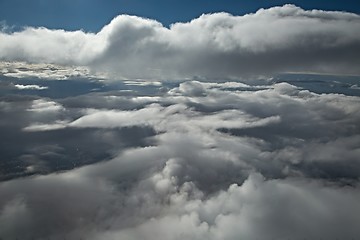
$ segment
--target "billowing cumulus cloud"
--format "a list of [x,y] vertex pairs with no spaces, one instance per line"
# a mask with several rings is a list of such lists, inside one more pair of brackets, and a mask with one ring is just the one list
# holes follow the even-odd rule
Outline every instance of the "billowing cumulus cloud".
[[187,23],[176,23],[166,28],[156,21],[132,16],[122,15],[115,18],[98,33],[86,33],[82,31],[69,32],[42,28],[26,28],[22,31],[12,33],[0,32],[0,59],[11,61],[25,61],[37,63],[50,63],[68,65],[84,65],[89,67],[95,72],[118,78],[166,79],[189,78],[199,77],[204,78],[226,78],[264,75],[282,72],[315,72],[345,74],[359,74],[360,30],[360,19],[359,15],[343,12],[329,12],[317,10],[307,11],[292,5],[259,10],[255,13],[237,17],[226,13],[205,14]]
[[241,185],[233,184],[227,188],[213,195],[205,197],[192,181],[181,182],[178,178],[183,171],[187,171],[181,161],[169,159],[158,172],[140,177],[136,183],[125,183],[119,179],[115,186],[113,180],[109,182],[106,175],[93,175],[101,173],[101,169],[109,171],[116,165],[119,174],[134,174],[136,170],[144,170],[139,159],[152,152],[150,151],[143,154],[139,152],[139,158],[128,158],[132,155],[125,156],[108,166],[103,166],[98,169],[90,169],[26,180],[19,180],[3,184],[0,189],[3,207],[0,218],[2,225],[0,232],[5,238],[17,237],[23,239],[37,238],[70,239],[86,238],[91,239],[157,239],[166,237],[166,239],[178,239],[184,237],[188,239],[236,239],[240,237],[248,239],[268,238],[291,239],[318,238],[330,238],[336,236],[340,238],[351,238],[358,235],[359,231],[356,225],[359,220],[359,187],[340,188],[336,186],[326,186],[320,181],[298,179],[276,180],[265,180],[260,174],[251,174]]

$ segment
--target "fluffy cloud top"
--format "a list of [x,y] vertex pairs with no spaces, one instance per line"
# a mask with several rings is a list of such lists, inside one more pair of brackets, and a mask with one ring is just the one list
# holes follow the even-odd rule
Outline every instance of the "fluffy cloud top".
[[271,74],[279,72],[312,72],[354,74],[360,74],[359,68],[360,60],[360,15],[343,12],[307,11],[293,5],[285,5],[268,9],[261,9],[255,13],[242,16],[235,16],[225,13],[206,14],[187,23],[178,23],[166,28],[156,21],[133,16],[121,15],[115,18],[98,33],[86,33],[82,31],[69,32],[42,28],[26,28],[22,31],[11,33],[0,33],[0,59],[10,61],[25,61],[39,63],[49,63],[69,65],[86,65],[96,72],[106,72],[109,76],[119,78],[157,78],[164,79],[184,77],[199,77],[213,78]]

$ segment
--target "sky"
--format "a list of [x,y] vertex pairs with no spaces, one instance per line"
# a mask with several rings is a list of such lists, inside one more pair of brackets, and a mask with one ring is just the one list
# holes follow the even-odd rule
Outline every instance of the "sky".
[[0,0],[0,21],[5,21],[8,25],[17,27],[28,26],[32,26],[71,30],[83,29],[86,31],[97,32],[114,17],[120,14],[125,14],[141,16],[157,20],[166,26],[178,22],[186,22],[198,17],[204,13],[211,13],[224,11],[236,15],[241,15],[255,12],[260,8],[268,8],[274,6],[280,6],[286,4],[294,4],[305,9],[316,9],[346,11],[356,13],[360,13],[360,2],[351,0],[320,1],[302,0],[294,1],[274,0],[270,1],[264,0],[245,0],[241,1],[231,0],[185,0],[181,1],[177,0],[151,0],[147,1],[139,0],[65,0],[61,1],[49,0],[31,0],[27,1],[17,0]]
[[0,1],[0,201],[0,239],[103,240],[135,240],[139,239],[244,240],[275,239],[281,240],[334,239],[352,240],[360,237],[360,67],[360,25],[359,4],[354,1],[205,1],[95,1]]

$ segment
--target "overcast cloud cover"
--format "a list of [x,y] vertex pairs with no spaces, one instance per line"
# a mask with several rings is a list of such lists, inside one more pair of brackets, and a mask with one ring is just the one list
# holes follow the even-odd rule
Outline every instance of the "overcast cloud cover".
[[317,10],[307,11],[293,5],[283,5],[285,6],[259,10],[255,13],[237,17],[226,13],[218,13],[203,15],[187,23],[176,23],[166,28],[156,21],[133,16],[121,15],[115,18],[98,33],[86,33],[82,31],[69,32],[62,30],[54,30],[28,27],[20,32],[0,33],[0,59],[8,61],[23,61],[35,63],[50,63],[66,65],[86,65],[96,72],[105,72],[113,78],[178,79],[198,77],[215,78],[233,77],[237,78],[252,75],[264,75],[281,72],[314,72],[358,75],[360,60],[360,19],[359,15],[343,12],[329,12]]
[[[132,16],[119,16],[98,33],[70,32],[29,27],[19,32],[0,34],[0,56],[2,60],[0,78],[0,239],[30,240],[35,239],[73,240],[84,239],[126,240],[141,239],[254,240],[355,239],[359,236],[360,208],[360,85],[358,76],[348,76],[359,74],[360,52],[360,16],[343,12],[305,11],[291,4],[241,16],[234,16],[224,13],[204,15],[188,23],[176,23],[168,29],[155,21]],[[279,74],[283,72],[308,72],[346,74],[342,76],[307,74]]]

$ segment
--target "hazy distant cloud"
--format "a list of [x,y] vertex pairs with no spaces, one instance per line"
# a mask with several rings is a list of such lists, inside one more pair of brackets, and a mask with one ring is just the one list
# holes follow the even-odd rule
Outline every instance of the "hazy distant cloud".
[[[78,67],[74,66],[63,66],[46,63],[41,63],[33,64],[35,63],[17,62],[0,62],[0,73],[6,77],[27,78],[35,77],[37,78],[53,80],[65,80],[71,78],[79,78],[83,77],[90,78],[95,76],[91,75],[89,69],[82,66]],[[25,89],[18,84],[18,89]],[[101,78],[100,73],[96,77]],[[41,88],[36,90],[42,90]]]
[[317,10],[307,11],[292,5],[259,10],[255,13],[237,17],[226,13],[219,13],[203,15],[187,23],[176,23],[166,29],[157,21],[132,16],[122,15],[115,18],[98,33],[70,32],[40,28],[28,28],[20,32],[0,34],[0,59],[11,61],[17,60],[41,63],[43,62],[70,65],[86,65],[96,72],[106,72],[109,76],[117,78],[171,79],[182,77],[198,77],[213,78],[271,74],[278,72],[310,72],[359,74],[360,30],[360,19],[359,15],[343,12],[329,12]]

